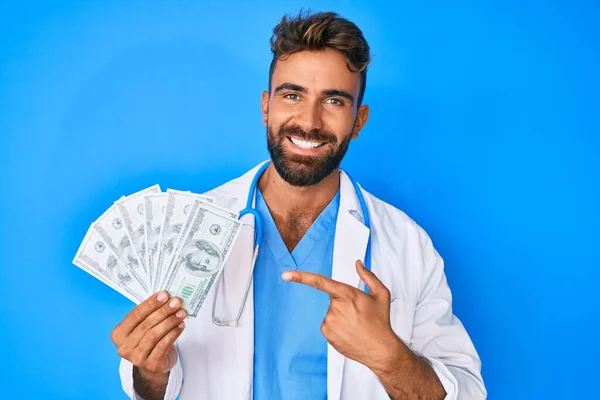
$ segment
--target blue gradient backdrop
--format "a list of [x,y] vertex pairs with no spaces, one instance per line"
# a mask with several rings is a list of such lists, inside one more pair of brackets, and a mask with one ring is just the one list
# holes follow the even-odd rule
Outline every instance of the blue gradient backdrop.
[[117,198],[152,184],[201,192],[238,175],[268,156],[259,108],[260,94],[267,84],[270,32],[282,14],[309,7],[315,10],[335,10],[358,23],[372,45],[373,57],[365,100],[371,105],[371,121],[351,148],[344,165],[369,190],[407,212],[428,231],[445,260],[456,313],[464,322],[483,360],[483,374],[492,399],[597,399],[599,318],[600,132],[600,6],[594,1],[530,1],[386,2],[380,1],[166,2],[0,2],[0,289],[4,300],[0,310],[2,359],[0,377],[3,398],[38,399],[123,399],[118,376],[118,358],[108,335],[132,304],[70,263],[90,223]]

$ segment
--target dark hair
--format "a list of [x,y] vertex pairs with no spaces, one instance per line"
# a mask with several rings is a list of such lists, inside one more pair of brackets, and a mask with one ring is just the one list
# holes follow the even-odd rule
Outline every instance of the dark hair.
[[361,85],[356,107],[361,106],[366,86],[367,68],[370,61],[370,48],[360,29],[352,22],[332,12],[321,12],[313,14],[307,12],[304,16],[301,10],[297,17],[284,16],[277,26],[273,30],[273,34],[270,39],[271,49],[273,56],[269,70],[269,94],[271,90],[271,82],[276,63],[279,59],[297,52],[308,50],[315,51],[331,48],[342,52],[346,57],[349,70],[360,73],[361,79]]

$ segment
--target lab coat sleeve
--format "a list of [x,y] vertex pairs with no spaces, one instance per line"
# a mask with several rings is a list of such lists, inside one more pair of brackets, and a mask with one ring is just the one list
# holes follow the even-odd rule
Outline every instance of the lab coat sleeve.
[[460,320],[452,312],[452,295],[445,276],[444,267],[444,262],[433,246],[431,239],[423,230],[419,228],[419,239],[422,251],[422,260],[418,298],[415,313],[410,345],[411,349],[419,355],[427,359],[443,385],[447,393],[446,400],[472,400],[485,399],[487,395],[486,389],[481,375],[481,361],[467,332]]
[[[129,398],[133,400],[145,400],[134,391],[133,382],[133,366],[131,362],[125,359],[121,359],[120,366],[120,376],[123,389]],[[179,394],[183,381],[183,372],[179,357],[176,364],[170,372],[169,379],[165,395],[164,400],[175,400]]]

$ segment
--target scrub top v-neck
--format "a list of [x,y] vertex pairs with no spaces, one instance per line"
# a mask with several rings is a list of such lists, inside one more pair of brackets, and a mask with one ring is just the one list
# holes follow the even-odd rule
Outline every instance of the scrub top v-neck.
[[253,400],[274,399],[288,400],[295,399],[327,399],[327,343],[319,329],[329,306],[329,295],[306,285],[281,280],[281,274],[288,269],[311,272],[331,277],[335,228],[339,205],[339,191],[317,218],[294,249],[289,253],[261,193],[257,189],[256,208],[263,220],[263,238],[254,273],[254,373]]

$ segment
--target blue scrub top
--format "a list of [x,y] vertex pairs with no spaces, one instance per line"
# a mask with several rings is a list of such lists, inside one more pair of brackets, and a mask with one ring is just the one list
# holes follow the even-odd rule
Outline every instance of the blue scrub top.
[[257,190],[256,208],[263,220],[263,236],[254,274],[254,373],[253,400],[327,399],[327,343],[319,329],[329,306],[329,295],[306,285],[283,281],[280,275],[286,270],[308,271],[331,277],[335,228],[339,205],[339,192],[318,217],[291,253],[284,244],[261,193]]

